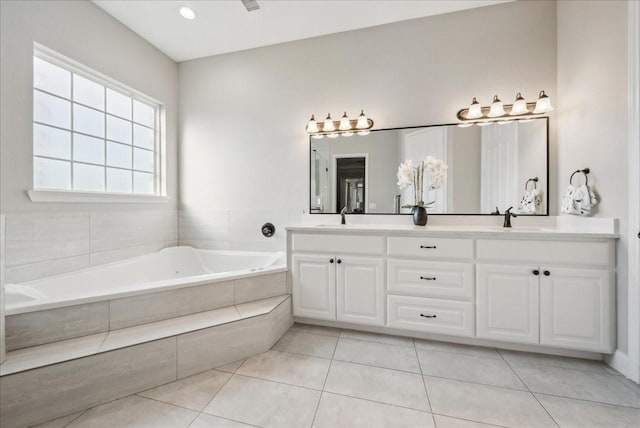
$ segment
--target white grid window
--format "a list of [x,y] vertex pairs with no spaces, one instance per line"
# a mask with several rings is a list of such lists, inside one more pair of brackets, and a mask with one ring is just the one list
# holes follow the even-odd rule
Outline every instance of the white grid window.
[[33,96],[33,172],[34,190],[46,190],[161,195],[160,141],[159,116],[161,106],[125,87],[117,85],[100,76],[46,53],[36,51],[34,55]]

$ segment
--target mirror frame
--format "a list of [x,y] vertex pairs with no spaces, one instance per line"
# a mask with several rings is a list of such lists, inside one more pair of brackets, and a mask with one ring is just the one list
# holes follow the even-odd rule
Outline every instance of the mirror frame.
[[[543,116],[535,118],[527,118],[527,120],[545,120],[546,128],[546,178],[545,201],[545,212],[542,214],[518,214],[518,216],[537,217],[548,217],[550,212],[549,205],[550,175],[549,131],[549,116]],[[310,191],[307,195],[308,203],[308,210],[309,214],[318,215],[338,215],[335,213],[328,213],[312,212],[311,205],[312,144],[313,139],[309,135],[309,152],[308,156],[309,162],[309,168],[307,188]],[[437,124],[391,128],[371,129],[370,132],[401,130],[424,128],[444,126],[456,126],[460,123],[449,123],[445,124]],[[494,216],[497,214],[485,213],[429,213],[430,216],[434,215],[439,216]],[[391,215],[395,216],[400,215],[410,216],[410,213],[368,213],[354,213],[348,215]],[[513,119],[516,121],[519,119]],[[499,122],[498,120],[493,122]]]

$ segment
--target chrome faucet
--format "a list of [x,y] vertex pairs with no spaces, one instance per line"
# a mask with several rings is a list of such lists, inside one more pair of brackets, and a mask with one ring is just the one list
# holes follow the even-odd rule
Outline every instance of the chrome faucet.
[[517,218],[516,217],[518,216],[510,212],[514,208],[512,207],[511,207],[507,209],[504,214],[504,222],[503,227],[507,228],[511,228],[512,227],[511,222],[511,217]]
[[344,225],[346,224],[345,215],[347,211],[347,207],[346,206],[340,211],[341,219],[341,224]]

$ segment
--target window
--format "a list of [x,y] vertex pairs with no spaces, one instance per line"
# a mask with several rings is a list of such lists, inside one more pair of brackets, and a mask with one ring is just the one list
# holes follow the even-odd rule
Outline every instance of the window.
[[48,51],[36,49],[34,54],[33,95],[33,177],[35,190],[46,190],[157,195],[162,195],[161,182],[160,105],[141,94]]

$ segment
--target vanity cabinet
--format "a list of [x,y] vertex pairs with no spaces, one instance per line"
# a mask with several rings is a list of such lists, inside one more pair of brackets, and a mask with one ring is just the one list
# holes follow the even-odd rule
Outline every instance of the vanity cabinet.
[[384,326],[386,321],[385,312],[385,298],[384,261],[383,257],[373,257],[372,254],[382,254],[383,245],[382,238],[377,237],[345,236],[332,237],[338,239],[328,239],[322,235],[298,235],[293,238],[291,263],[293,305],[293,314],[298,317],[347,322],[357,324]]
[[[563,348],[610,353],[614,347],[614,284],[611,266],[614,260],[612,247],[606,242],[477,240],[477,258],[482,260],[501,261],[501,264],[476,264],[476,277],[477,337],[523,343],[530,343]],[[529,259],[529,264],[511,264]]]
[[583,236],[575,232],[516,232],[497,228],[492,231],[456,231],[430,233],[430,229],[399,232],[397,227],[381,228],[352,227],[352,234],[346,234],[347,227],[337,226],[332,230],[307,228],[289,233],[289,263],[292,283],[294,316],[307,322],[315,320],[331,321],[333,325],[355,328],[359,325],[378,327],[372,331],[383,332],[384,327],[411,335],[429,338],[435,334],[439,340],[458,337],[492,346],[511,343],[533,351],[544,351],[551,348],[604,353],[613,353],[615,342],[615,234]]
[[476,265],[476,304],[477,312],[476,325],[477,329],[476,333],[477,337],[512,342],[537,344],[539,340],[539,284],[538,277],[533,273],[535,269],[528,266],[514,266],[480,264]]

